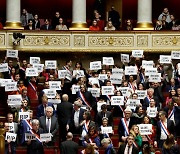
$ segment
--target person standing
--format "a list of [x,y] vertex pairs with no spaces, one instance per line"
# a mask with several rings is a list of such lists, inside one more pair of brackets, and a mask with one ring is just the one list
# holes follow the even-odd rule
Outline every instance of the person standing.
[[70,132],[68,132],[66,137],[66,141],[62,142],[60,146],[60,153],[63,154],[77,154],[78,152],[78,144],[76,142],[72,141],[73,137],[73,134]]
[[23,9],[22,12],[21,19],[20,19],[23,27],[24,27],[28,25],[28,21],[29,19],[33,20],[34,19],[32,14],[28,13],[29,12],[25,9]]

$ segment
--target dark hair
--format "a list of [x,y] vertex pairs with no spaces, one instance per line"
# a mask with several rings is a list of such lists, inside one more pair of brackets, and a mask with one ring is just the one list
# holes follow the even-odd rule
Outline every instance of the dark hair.
[[104,104],[101,106],[101,110],[107,109],[107,105],[105,104]]
[[91,120],[91,115],[90,111],[86,111],[83,113],[87,116],[86,120]]

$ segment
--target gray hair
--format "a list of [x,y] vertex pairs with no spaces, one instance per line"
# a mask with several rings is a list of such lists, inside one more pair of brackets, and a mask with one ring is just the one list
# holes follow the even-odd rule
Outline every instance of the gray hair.
[[75,105],[79,107],[81,107],[81,103],[79,101],[75,101],[74,104]]
[[39,120],[37,119],[33,119],[32,121],[32,125],[37,124],[39,124]]
[[53,113],[53,108],[51,106],[47,106],[46,108],[46,112],[47,110],[51,110]]
[[101,142],[102,145],[106,143],[109,144],[111,143],[111,139],[109,138],[104,138]]

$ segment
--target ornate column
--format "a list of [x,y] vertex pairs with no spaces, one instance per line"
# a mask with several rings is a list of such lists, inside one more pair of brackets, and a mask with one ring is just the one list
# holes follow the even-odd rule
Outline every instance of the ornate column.
[[5,152],[5,141],[4,134],[5,132],[3,122],[0,122],[0,153],[4,154]]
[[21,0],[6,0],[6,24],[4,28],[5,29],[24,29],[21,24],[20,17],[20,16]]
[[134,30],[153,30],[154,28],[153,29],[152,18],[152,0],[138,0],[138,17],[136,29],[135,27]]
[[86,0],[73,0],[72,3],[72,25],[70,29],[71,30],[88,30],[89,28],[87,27],[86,18]]

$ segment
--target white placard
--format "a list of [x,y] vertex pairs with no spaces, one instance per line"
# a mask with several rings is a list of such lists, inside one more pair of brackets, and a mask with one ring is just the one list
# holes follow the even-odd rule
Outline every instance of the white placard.
[[6,132],[5,140],[9,140],[13,142],[17,141],[16,140],[17,134],[8,132]]
[[6,56],[7,57],[14,58],[18,58],[18,50],[11,50],[7,49]]
[[45,94],[48,98],[55,98],[56,96],[56,90],[54,89],[45,89],[43,90]]
[[14,124],[15,123],[8,123],[9,128],[9,132],[14,132],[15,131]]
[[118,91],[119,89],[124,97],[129,97],[131,94],[130,88],[128,87],[121,87],[117,88]]
[[136,99],[128,99],[126,105],[132,109],[133,110],[135,110],[138,105],[140,105],[140,100]]
[[111,105],[124,105],[124,96],[112,96],[111,99]]
[[153,74],[158,73],[157,68],[146,67],[145,70],[145,76],[150,76],[148,75]]
[[152,118],[155,118],[157,115],[157,107],[147,107],[147,115]]
[[100,88],[88,88],[88,91],[90,91],[93,97],[100,97]]
[[137,75],[137,71],[138,71],[136,66],[125,66],[125,75]]
[[58,78],[60,79],[64,79],[68,73],[67,70],[58,70]]
[[44,64],[33,64],[33,68],[36,68],[38,73],[39,73],[43,72]]
[[112,75],[110,75],[110,80],[112,84],[121,84],[122,82],[122,75],[114,74]]
[[152,61],[142,60],[142,67],[145,68],[150,67],[148,68],[153,68],[154,64],[155,63],[151,60]]
[[25,141],[28,141],[31,140],[29,141],[36,140],[36,138],[35,134],[25,133]]
[[105,102],[97,102],[97,111],[100,112],[101,112],[101,106],[104,104],[108,104]]
[[102,86],[102,95],[114,95],[114,86]]
[[40,134],[40,140],[43,142],[47,141],[51,141],[52,139],[51,140],[52,134],[50,133],[43,133],[45,134]]
[[30,64],[33,64],[31,65],[36,64],[40,64],[40,57],[30,57]]
[[8,72],[9,71],[8,68],[8,63],[1,63],[0,66],[0,72]]
[[99,82],[98,78],[91,77],[89,78],[88,79],[91,84],[91,85],[96,84],[99,86],[100,85]]
[[4,87],[6,83],[11,83],[12,81],[12,79],[4,79],[0,78],[0,87]]
[[76,91],[77,93],[80,89],[80,85],[72,85],[72,94],[76,94]]
[[57,67],[57,61],[55,60],[46,60],[45,63],[45,68],[48,69],[56,69]]
[[8,91],[17,91],[17,82],[12,82],[10,83],[5,83],[5,89],[6,93]]
[[95,62],[90,62],[90,70],[97,70],[102,69],[101,65],[101,61],[93,61]]
[[50,89],[61,90],[61,81],[49,81],[49,85]]
[[77,79],[81,77],[84,77],[84,70],[73,70],[73,76],[76,76],[76,80]]
[[113,131],[111,126],[107,126],[109,127],[101,127],[102,134],[107,134],[105,133],[109,134],[107,133],[112,133],[112,131]]
[[150,74],[149,77],[149,82],[157,82],[155,83],[160,82],[161,82],[161,73],[156,73],[154,74]]
[[117,74],[123,76],[124,72],[124,70],[122,69],[116,68],[112,68],[112,75]]
[[38,70],[35,68],[26,68],[26,75],[27,77],[38,76]]
[[22,102],[22,96],[20,95],[8,95],[8,102],[7,100],[8,104],[21,105],[22,104],[21,100]]
[[30,119],[30,113],[28,112],[19,112],[19,119],[21,120],[26,119]]
[[113,57],[103,57],[103,65],[114,65],[114,61]]
[[142,58],[143,54],[143,50],[132,50],[132,55],[133,57],[137,57]]
[[140,135],[148,135],[152,134],[152,124],[138,124]]
[[144,99],[147,95],[147,90],[135,90],[135,94],[136,92],[138,96],[138,99]]
[[160,55],[160,63],[163,64],[171,64],[172,59],[171,61],[171,55]]
[[108,79],[107,78],[107,74],[99,74],[98,79],[104,82],[104,80]]
[[180,59],[180,51],[171,51],[171,59]]
[[121,54],[121,62],[129,63],[129,55],[127,54]]

